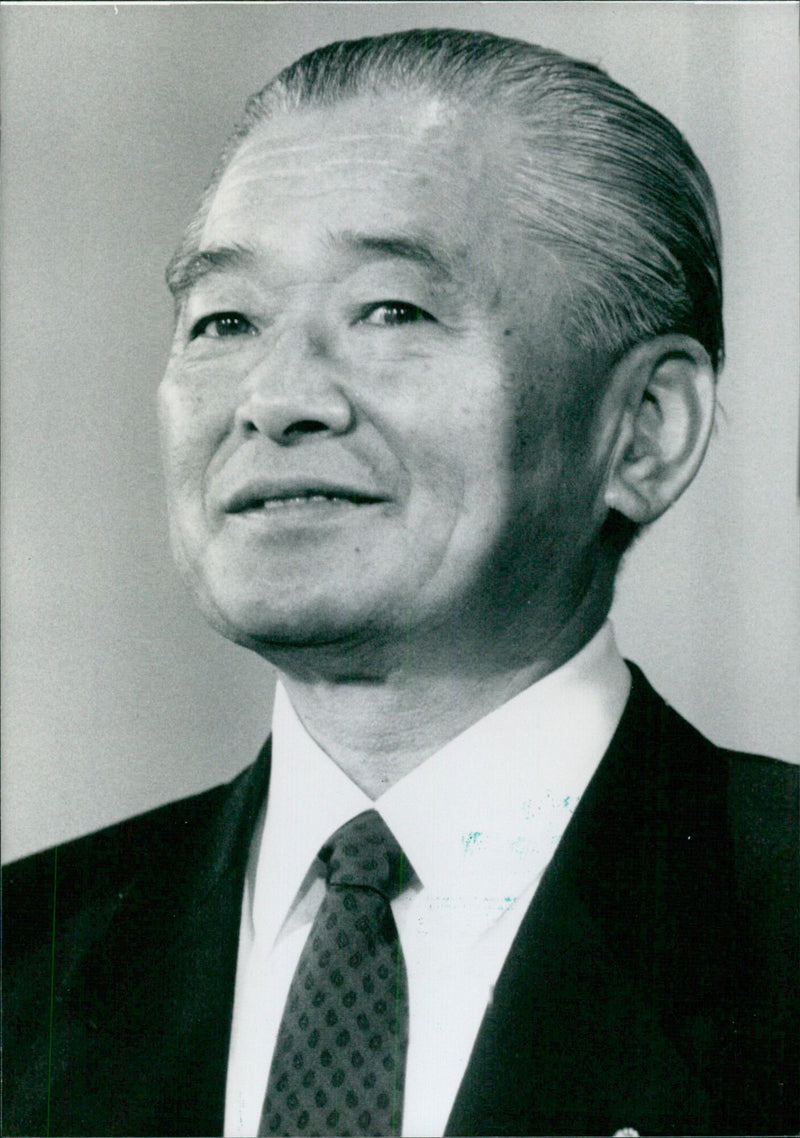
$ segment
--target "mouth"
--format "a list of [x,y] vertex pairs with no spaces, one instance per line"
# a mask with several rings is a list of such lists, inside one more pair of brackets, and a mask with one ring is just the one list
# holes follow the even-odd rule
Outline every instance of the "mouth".
[[223,504],[224,512],[232,515],[259,514],[296,509],[328,507],[340,508],[376,505],[387,501],[384,497],[352,487],[319,485],[293,486],[245,487],[230,495]]

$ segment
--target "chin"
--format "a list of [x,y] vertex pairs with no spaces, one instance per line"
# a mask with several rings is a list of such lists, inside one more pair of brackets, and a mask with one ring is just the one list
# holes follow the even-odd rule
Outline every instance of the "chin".
[[279,598],[235,598],[228,596],[211,599],[197,598],[202,612],[213,627],[229,640],[269,657],[270,650],[317,648],[362,640],[377,623],[364,608],[354,605],[343,605],[341,598],[294,598],[292,603],[280,603]]

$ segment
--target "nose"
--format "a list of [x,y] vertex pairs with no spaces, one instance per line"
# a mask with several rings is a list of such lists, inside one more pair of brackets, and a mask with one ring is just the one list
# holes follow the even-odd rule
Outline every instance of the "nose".
[[242,387],[241,399],[236,411],[236,425],[245,434],[261,433],[283,446],[296,445],[317,436],[344,434],[353,426],[355,410],[339,382],[342,377],[342,364],[336,360],[323,337],[296,332],[285,333],[269,347],[265,355],[248,375]]

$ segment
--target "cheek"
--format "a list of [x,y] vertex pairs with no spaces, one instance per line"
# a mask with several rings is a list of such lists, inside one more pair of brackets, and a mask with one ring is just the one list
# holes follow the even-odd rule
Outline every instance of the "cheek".
[[563,398],[543,401],[546,411],[541,416],[537,405],[520,408],[515,459],[519,484],[525,488],[526,505],[541,514],[551,535],[560,535],[581,546],[594,530],[598,498],[601,494],[603,470],[595,455],[592,443],[592,403],[587,394],[587,403]]
[[170,493],[198,490],[205,470],[226,431],[230,418],[230,412],[224,400],[207,387],[174,379],[168,372],[159,390],[158,411],[162,451]]
[[516,433],[513,409],[508,393],[495,382],[490,388],[472,388],[449,402],[441,421],[447,428],[427,440],[431,475],[429,483],[443,510],[447,511],[457,533],[457,543],[467,548],[481,548],[495,541],[508,525],[516,510],[520,483],[514,452]]
[[409,392],[400,416],[395,419],[396,429],[388,424],[383,437],[405,467],[407,473],[428,498],[435,500],[444,514],[455,514],[486,496],[498,468],[502,466],[505,447],[502,411],[479,390],[466,388],[462,375],[435,390]]

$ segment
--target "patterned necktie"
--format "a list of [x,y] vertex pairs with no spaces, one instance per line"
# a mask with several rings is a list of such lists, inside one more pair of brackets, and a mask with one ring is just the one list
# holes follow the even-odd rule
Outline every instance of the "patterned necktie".
[[406,971],[390,901],[402,891],[413,871],[380,814],[370,809],[340,828],[318,855],[327,866],[327,890],[304,947],[292,981],[276,1043],[258,1135],[400,1135],[401,1128],[408,1026],[408,1001]]

